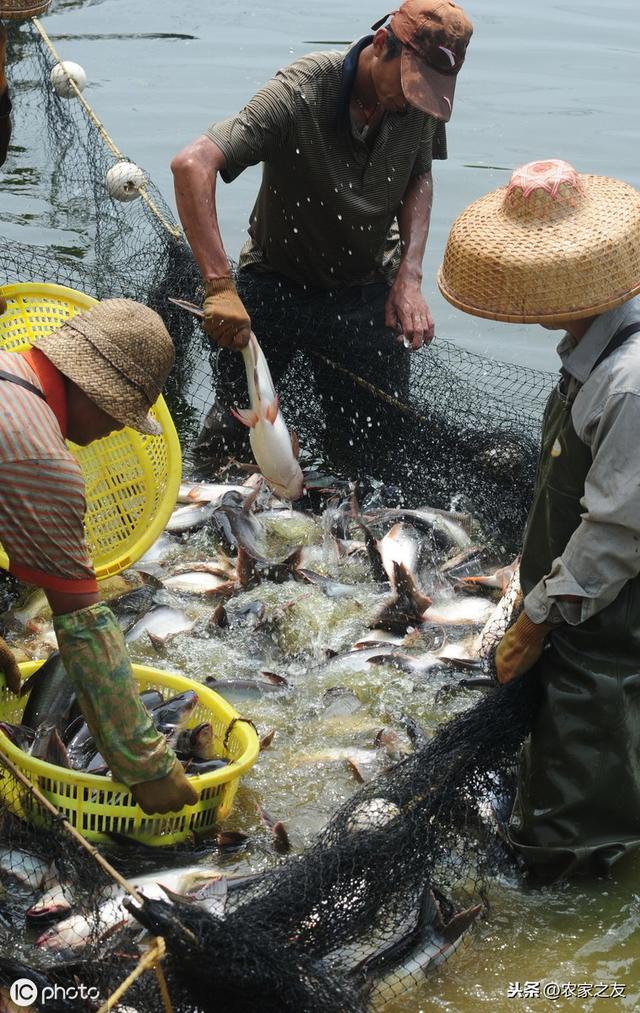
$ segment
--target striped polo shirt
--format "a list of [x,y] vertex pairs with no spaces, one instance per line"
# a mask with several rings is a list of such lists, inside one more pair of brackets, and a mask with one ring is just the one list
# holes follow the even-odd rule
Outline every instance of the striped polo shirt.
[[46,589],[87,594],[98,588],[86,545],[83,521],[86,507],[82,471],[76,459],[67,448],[65,441],[66,423],[66,396],[64,378],[42,353],[35,349],[23,354],[0,352],[0,370],[19,376],[44,392],[47,400],[13,383],[0,379],[0,541],[10,560],[10,572],[20,579]]
[[371,39],[365,37],[346,52],[321,52],[308,55],[283,69],[256,94],[238,115],[211,126],[205,133],[224,153],[227,165],[221,174],[225,183],[233,180],[248,166],[264,162],[261,187],[250,218],[249,239],[241,251],[239,266],[275,271],[300,284],[331,288],[382,281],[393,282],[400,259],[400,244],[396,218],[402,200],[412,179],[430,171],[433,157],[447,157],[443,122],[412,107],[403,115],[386,112],[371,139],[357,136],[343,110],[350,97],[359,53]]

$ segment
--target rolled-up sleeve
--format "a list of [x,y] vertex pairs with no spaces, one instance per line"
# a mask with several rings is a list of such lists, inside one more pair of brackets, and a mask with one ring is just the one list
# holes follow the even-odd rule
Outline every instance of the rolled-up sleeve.
[[290,131],[297,103],[297,95],[295,87],[283,77],[281,71],[259,91],[237,115],[209,127],[205,133],[222,151],[227,163],[221,174],[224,182],[231,182],[246,168],[267,160],[285,144]]
[[0,541],[10,561],[10,572],[20,579],[49,590],[66,591],[70,593],[88,593],[97,590],[95,574],[89,557],[84,531],[85,498],[83,477],[79,466],[69,454],[69,458],[0,462]]
[[[615,393],[607,399],[592,431],[591,446],[593,461],[586,478],[580,524],[569,540],[563,554],[554,560],[551,570],[531,591],[525,601],[526,612],[534,622],[559,619],[574,625],[583,622],[610,604],[628,581],[640,574],[640,396],[632,392]],[[558,596],[579,596],[580,602],[558,601]]]

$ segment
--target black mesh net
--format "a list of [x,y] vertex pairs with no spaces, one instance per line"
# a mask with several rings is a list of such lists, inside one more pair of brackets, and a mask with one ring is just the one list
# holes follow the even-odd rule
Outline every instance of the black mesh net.
[[[165,937],[168,953],[164,966],[175,1013],[212,1010],[351,1011],[386,1007],[464,942],[482,910],[488,876],[513,861],[504,839],[518,754],[535,709],[535,683],[525,678],[508,687],[493,687],[380,777],[366,784],[336,812],[309,852],[277,861],[267,873],[243,878],[217,873],[196,890],[177,877],[178,900],[152,892],[134,917],[122,904],[123,893],[5,770],[2,785],[17,801],[0,821],[0,1000],[17,974],[43,974],[48,984],[80,985],[96,990],[73,1006],[54,999],[43,1009],[97,1009],[136,965],[150,933]],[[474,355],[440,338],[429,351],[406,358],[410,370],[381,367],[369,307],[315,301],[292,289],[275,296],[266,278],[244,275],[238,282],[270,361],[276,361],[279,342],[286,351],[277,381],[288,424],[297,431],[307,465],[355,480],[386,505],[420,505],[471,512],[503,559],[518,549],[533,479],[542,400],[552,381],[547,374]],[[148,180],[143,196],[127,204],[111,199],[105,185],[106,172],[118,157],[83,105],[58,98],[47,82],[54,57],[31,24],[11,27],[14,136],[50,182],[45,219],[49,240],[39,247],[5,240],[0,250],[3,281],[56,281],[100,297],[123,295],[145,301],[163,315],[177,346],[177,365],[165,393],[186,448],[194,442],[212,405],[218,372],[233,384],[237,361],[212,361],[197,319],[168,302],[170,296],[200,302],[199,279],[192,257],[161,195]],[[152,972],[145,972],[114,1009],[155,1012],[167,1008]],[[497,641],[519,607],[517,585],[511,582],[508,601],[485,631],[481,652],[488,673]],[[134,879],[158,862],[143,850],[120,847],[110,855],[122,873]],[[217,841],[166,851],[163,864],[207,864],[222,846]],[[50,947],[42,938],[47,918],[54,919]],[[201,454],[187,462],[207,471]]]

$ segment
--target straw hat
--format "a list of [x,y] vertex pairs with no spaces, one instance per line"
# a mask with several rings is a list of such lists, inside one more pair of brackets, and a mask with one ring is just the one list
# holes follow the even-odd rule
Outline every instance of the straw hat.
[[600,314],[640,293],[640,194],[630,185],[613,178],[580,174],[568,163],[556,159],[529,163],[515,170],[508,185],[492,192],[470,205],[453,223],[437,280],[442,294],[453,305],[473,315],[511,322],[559,323]]
[[61,372],[76,384],[102,409],[118,421],[142,433],[153,435],[161,433],[161,428],[147,413],[157,399],[174,362],[175,352],[171,338],[160,316],[148,307],[129,299],[110,299],[99,303],[89,311],[70,318],[60,328],[48,335],[37,339],[34,343]]

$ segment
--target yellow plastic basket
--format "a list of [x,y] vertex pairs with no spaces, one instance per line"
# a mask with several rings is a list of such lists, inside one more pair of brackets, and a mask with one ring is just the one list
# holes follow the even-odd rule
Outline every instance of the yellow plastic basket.
[[[163,530],[176,502],[181,476],[181,450],[173,421],[163,398],[159,397],[152,409],[152,414],[162,427],[162,435],[144,436],[127,427],[85,447],[68,444],[83,469],[87,507],[85,525],[87,540],[98,580],[115,574],[130,566],[145,553]],[[0,318],[0,350],[17,352],[27,349],[37,337],[50,333],[62,324],[64,320],[95,305],[96,300],[78,291],[53,284],[22,283],[0,287],[0,294],[7,300],[8,308]],[[9,568],[9,559],[0,544],[0,567]]]
[[[150,846],[170,846],[183,841],[193,834],[205,833],[224,820],[231,810],[241,776],[253,766],[259,753],[259,741],[253,726],[238,719],[239,715],[224,699],[207,687],[179,675],[139,665],[133,665],[134,675],[141,691],[157,689],[167,697],[190,689],[197,692],[199,701],[186,727],[192,727],[204,721],[210,722],[213,728],[215,753],[233,761],[226,767],[190,779],[201,794],[198,803],[175,814],[148,816],[135,804],[127,787],[106,777],[65,769],[31,757],[16,746],[0,730],[0,750],[64,815],[86,839],[96,842],[108,842],[110,833],[120,833]],[[0,802],[17,817],[36,825],[42,822],[42,815],[23,788],[8,775],[0,778]],[[26,701],[4,690],[0,694],[0,720],[19,724]],[[44,662],[38,661],[19,665],[23,679],[32,674]]]

